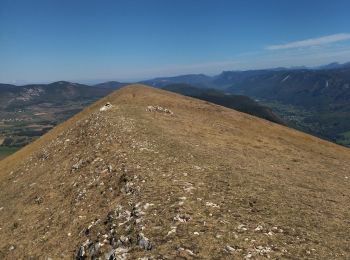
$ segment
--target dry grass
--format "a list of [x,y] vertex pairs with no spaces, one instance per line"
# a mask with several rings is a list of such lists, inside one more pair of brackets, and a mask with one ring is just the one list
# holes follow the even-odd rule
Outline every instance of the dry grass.
[[[221,259],[243,258],[340,259],[350,258],[350,221],[350,175],[348,167],[350,163],[350,150],[276,124],[212,104],[144,86],[129,86],[103,99],[54,129],[32,144],[0,162],[0,258],[8,259],[33,257],[72,258],[85,239],[103,242],[103,235],[110,231],[108,213],[121,206],[132,212],[136,206],[144,212],[120,226],[122,220],[113,219],[118,239],[122,234],[130,239],[127,256],[131,259],[145,256],[163,259],[183,259],[198,258]],[[146,251],[137,246],[138,236],[142,232],[153,244],[152,250]],[[172,110],[175,115],[145,111],[148,105],[158,105]],[[83,232],[94,219],[102,220],[87,235]],[[108,101],[114,106],[105,112],[99,112],[99,108]],[[107,242],[100,250],[100,255],[111,250]],[[72,166],[82,160],[77,170]]]

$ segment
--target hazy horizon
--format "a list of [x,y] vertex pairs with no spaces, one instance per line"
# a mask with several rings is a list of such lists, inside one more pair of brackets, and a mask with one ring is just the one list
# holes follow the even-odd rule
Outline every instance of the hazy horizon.
[[119,79],[115,78],[97,79],[74,79],[70,80],[64,79],[51,80],[43,81],[31,81],[19,80],[15,82],[0,82],[4,84],[22,85],[29,84],[48,84],[60,81],[66,81],[74,83],[78,83],[82,84],[91,85],[108,82],[115,81],[125,83],[135,83],[140,82],[145,80],[149,80],[158,78],[177,77],[175,76],[192,75],[190,74],[196,75],[203,74],[207,76],[215,76],[225,71],[238,71],[261,70],[271,70],[280,68],[291,69],[301,67],[305,67],[308,69],[312,69],[318,66],[328,65],[334,63],[342,64],[347,62],[342,62],[335,61],[325,64],[319,64],[311,66],[300,65],[296,65],[288,67],[278,66],[274,67],[258,68],[245,69],[229,70],[231,69],[219,71],[218,73],[200,73],[202,72],[194,73],[187,73],[177,74],[177,73],[165,75],[157,75],[153,77],[147,77],[131,79]]

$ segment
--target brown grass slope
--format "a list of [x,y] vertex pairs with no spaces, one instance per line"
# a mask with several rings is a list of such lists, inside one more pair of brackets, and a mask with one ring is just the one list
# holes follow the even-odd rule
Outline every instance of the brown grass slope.
[[[71,259],[77,257],[89,259],[148,259],[257,259],[271,258],[296,259],[350,259],[350,227],[350,150],[285,127],[213,104],[140,85],[126,87],[99,101],[15,154],[0,162],[0,259],[38,258],[43,259]],[[149,105],[169,108],[174,114],[145,111]],[[98,109],[108,101],[114,106],[105,112]]]

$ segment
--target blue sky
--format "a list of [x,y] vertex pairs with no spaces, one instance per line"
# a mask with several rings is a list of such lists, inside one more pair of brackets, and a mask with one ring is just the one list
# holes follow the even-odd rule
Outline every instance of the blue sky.
[[312,66],[336,61],[343,62],[350,61],[350,21],[349,17],[350,1],[298,0],[289,1],[285,0],[246,0],[242,1],[220,0],[136,0],[114,1],[98,0],[0,0],[0,82],[21,83],[66,80],[85,82],[112,80],[132,81],[159,76],[167,76],[191,73],[205,73],[211,75],[227,70],[239,70],[285,66],[307,65]]

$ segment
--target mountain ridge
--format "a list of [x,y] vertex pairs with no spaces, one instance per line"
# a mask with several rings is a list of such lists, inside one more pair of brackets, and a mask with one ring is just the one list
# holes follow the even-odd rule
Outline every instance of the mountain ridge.
[[227,94],[221,91],[216,89],[204,88],[196,88],[191,85],[187,84],[170,84],[162,88],[162,89],[173,92],[203,100],[229,108],[245,113],[265,119],[279,124],[284,124],[284,122],[277,116],[273,113],[271,109],[258,103],[247,96],[239,95]]
[[0,215],[1,219],[0,256],[6,260],[20,257],[83,258],[89,257],[138,259],[142,257],[157,258],[200,258],[241,259],[254,257],[265,258],[345,258],[350,256],[347,233],[349,205],[348,173],[347,167],[350,162],[350,153],[348,149],[303,133],[217,105],[166,91],[138,85],[123,88],[100,100],[13,155],[0,162]]

